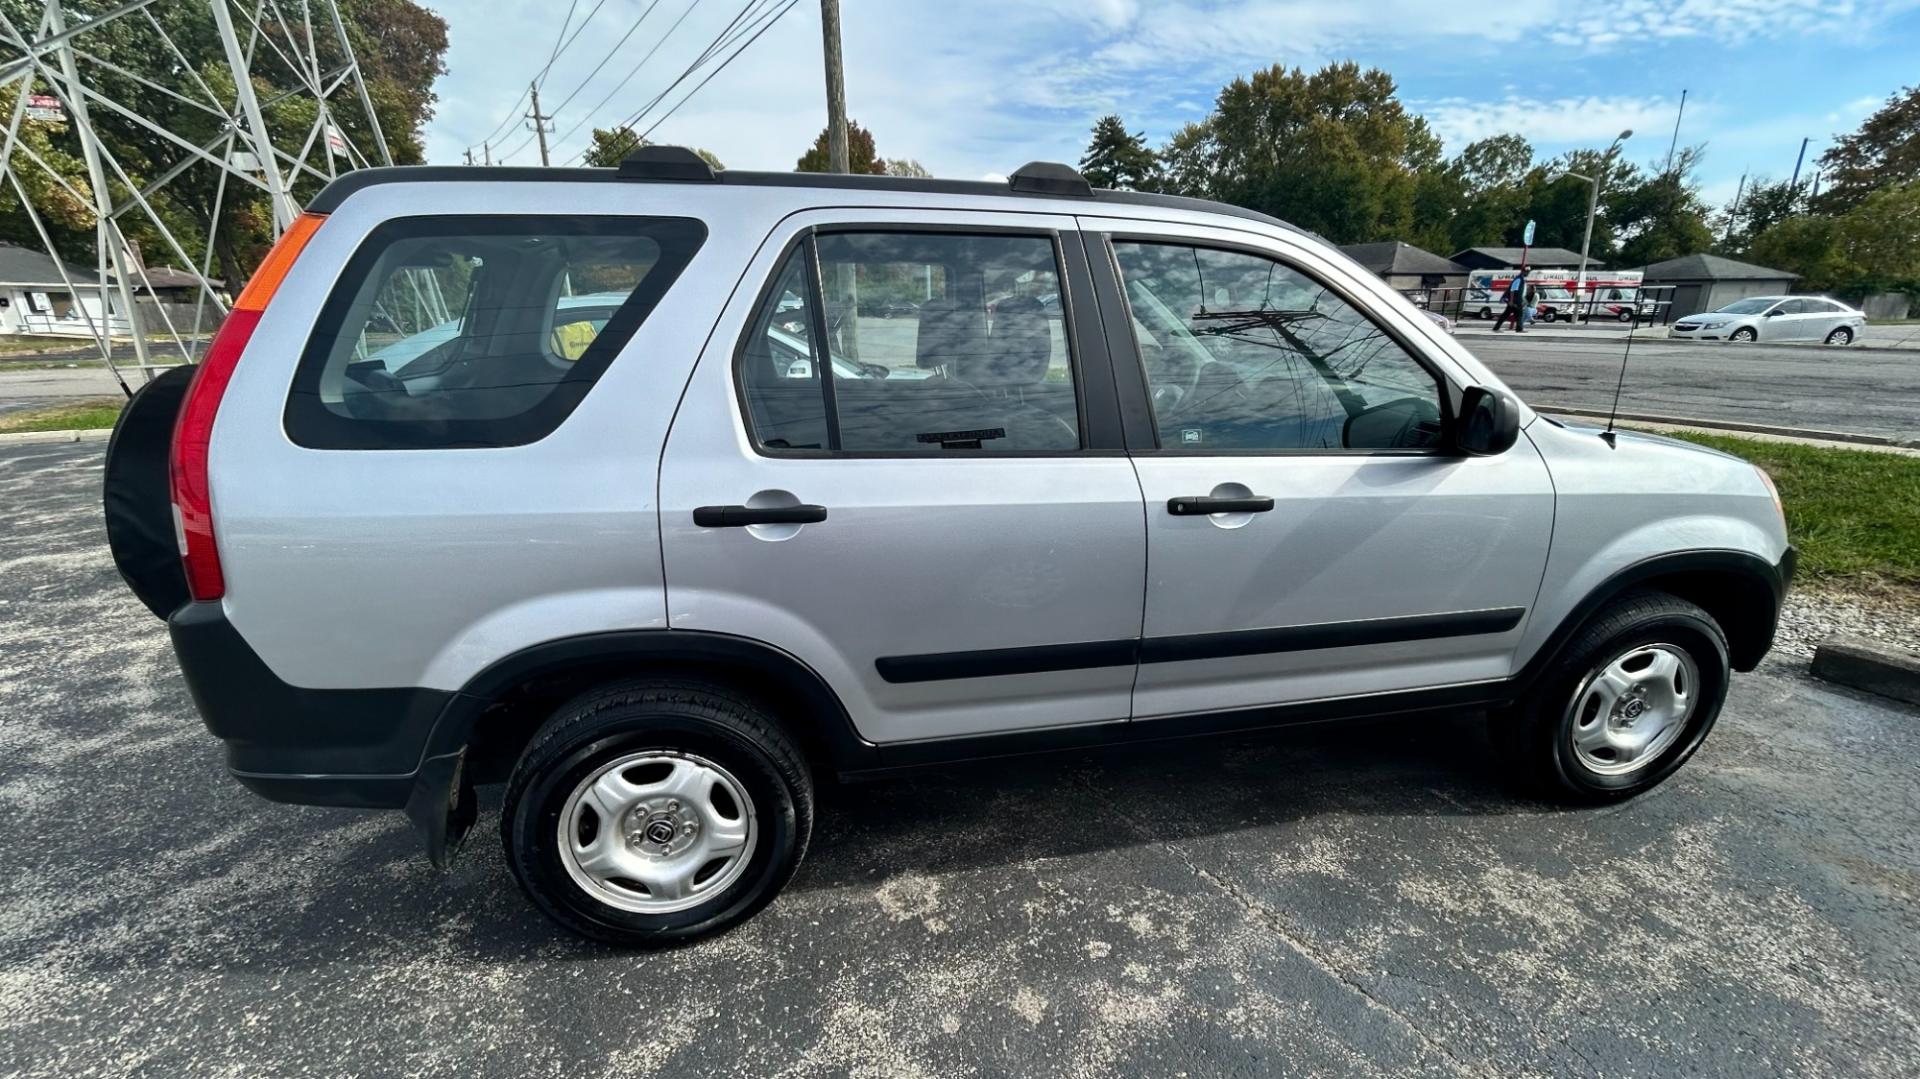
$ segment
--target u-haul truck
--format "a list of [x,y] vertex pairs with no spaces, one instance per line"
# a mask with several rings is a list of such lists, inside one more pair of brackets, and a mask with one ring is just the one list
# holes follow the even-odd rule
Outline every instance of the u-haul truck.
[[[1574,269],[1528,269],[1528,284],[1535,293],[1536,306],[1535,317],[1547,322],[1574,317],[1576,307],[1584,308],[1591,304],[1588,318],[1613,318],[1623,321],[1632,320],[1637,304],[1644,318],[1651,313],[1639,297],[1643,276],[1641,271],[1588,270],[1584,288],[1576,305],[1575,288],[1579,274]],[[1504,305],[1505,292],[1515,273],[1512,269],[1474,271],[1468,278],[1463,313],[1489,318],[1496,317]]]

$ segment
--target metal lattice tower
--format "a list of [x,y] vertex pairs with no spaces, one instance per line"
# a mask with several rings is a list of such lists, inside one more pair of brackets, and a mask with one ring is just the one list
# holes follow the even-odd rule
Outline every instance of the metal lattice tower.
[[[115,324],[124,316],[140,373],[149,379],[157,366],[150,355],[146,315],[135,301],[138,288],[158,298],[121,225],[139,221],[196,280],[192,324],[178,326],[162,304],[154,304],[169,343],[185,363],[194,360],[193,342],[226,314],[226,302],[208,280],[221,214],[231,184],[258,189],[271,203],[276,238],[300,212],[292,190],[297,178],[332,179],[340,170],[393,163],[335,0],[134,0],[85,14],[59,0],[44,0],[37,26],[20,26],[0,8],[0,93],[13,92],[15,102],[0,143],[0,180],[17,194],[45,253],[52,258],[106,364],[124,391],[130,387],[112,355]],[[96,278],[91,284],[73,281],[25,181],[26,176],[46,177],[68,197],[91,208],[96,222]],[[218,171],[212,223],[197,245],[203,253],[197,262],[151,202],[154,195],[193,169]],[[90,192],[79,189],[21,138],[31,94],[56,96],[80,146]],[[91,52],[87,37],[124,20],[134,20],[182,71],[177,85],[162,85]],[[210,139],[192,139],[104,92],[91,76],[106,72],[126,78],[217,119],[219,131]],[[220,42],[234,90],[224,96],[209,85],[153,12],[168,7],[176,14],[207,18]],[[142,131],[171,156],[171,163],[138,185],[92,118],[106,112]],[[295,97],[313,101],[314,119],[296,152],[273,144],[262,110]],[[332,119],[342,107],[362,113],[373,144],[371,158]],[[318,43],[328,41],[339,51],[327,70]],[[100,320],[79,299],[84,295],[98,295]],[[263,102],[256,87],[274,88]]]

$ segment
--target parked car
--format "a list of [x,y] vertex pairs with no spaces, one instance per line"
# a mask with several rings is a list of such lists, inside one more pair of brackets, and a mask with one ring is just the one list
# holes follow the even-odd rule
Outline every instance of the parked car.
[[1865,313],[1831,298],[1806,296],[1762,296],[1739,300],[1711,313],[1690,315],[1675,321],[1668,332],[1671,338],[1687,340],[1721,340],[1739,342],[1821,342],[1831,345],[1848,345],[1859,337],[1866,323]]
[[[1318,237],[1242,207],[1090,187],[1067,166],[1031,164],[1001,183],[711,170],[680,148],[649,147],[615,170],[414,168],[356,170],[323,189],[255,273],[197,369],[168,371],[133,398],[110,445],[105,495],[113,557],[136,597],[165,620],[192,698],[238,781],[272,801],[404,810],[442,865],[474,822],[475,786],[504,783],[499,828],[508,866],[531,902],[568,930],[621,945],[663,945],[725,930],[774,899],[807,850],[818,784],[976,758],[1392,713],[1486,711],[1500,771],[1530,789],[1575,802],[1612,803],[1656,786],[1683,765],[1715,726],[1733,671],[1751,670],[1768,650],[1795,561],[1772,482],[1746,461],[1661,437],[1574,427],[1534,413],[1468,351]],[[829,328],[834,286],[884,265],[935,283],[912,332],[860,337],[859,361],[921,378],[839,376],[857,327]],[[375,313],[426,295],[462,314],[456,330],[399,364],[372,357],[364,332]],[[553,345],[563,280],[624,297],[572,358]]]

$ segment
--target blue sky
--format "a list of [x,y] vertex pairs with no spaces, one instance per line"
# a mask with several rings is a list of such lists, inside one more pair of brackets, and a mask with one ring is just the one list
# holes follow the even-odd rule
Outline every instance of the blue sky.
[[[1426,116],[1452,152],[1481,136],[1517,130],[1544,156],[1575,147],[1603,147],[1623,126],[1635,129],[1628,156],[1642,162],[1664,158],[1682,89],[1690,91],[1680,142],[1708,144],[1701,176],[1710,201],[1727,201],[1744,171],[1785,179],[1804,135],[1813,137],[1809,162],[1835,134],[1849,130],[1902,85],[1920,82],[1920,0],[1586,0],[1580,3],[1439,4],[1414,0],[843,0],[848,101],[851,115],[875,132],[882,155],[917,158],[937,175],[967,178],[1004,173],[1033,158],[1077,161],[1093,120],[1113,111],[1156,144],[1185,121],[1203,118],[1220,86],[1235,76],[1274,62],[1312,67],[1347,58],[1391,72],[1408,107]],[[592,126],[612,126],[657,97],[747,4],[747,0],[596,0],[578,0],[572,25],[594,12],[542,81],[543,108],[557,116],[556,164],[580,151]],[[825,122],[819,12],[816,0],[803,0],[667,119],[652,138],[710,148],[731,167],[788,169]],[[449,20],[451,41],[438,116],[428,130],[429,161],[451,164],[500,125],[554,46],[566,8],[558,3],[427,3]],[[518,163],[538,163],[523,122],[514,122],[495,143]],[[670,105],[712,69],[704,67],[664,99]]]

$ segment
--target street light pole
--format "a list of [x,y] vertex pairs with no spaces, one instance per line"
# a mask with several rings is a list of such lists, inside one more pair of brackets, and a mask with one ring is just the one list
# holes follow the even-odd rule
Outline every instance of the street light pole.
[[[1586,180],[1590,185],[1590,196],[1574,293],[1576,308],[1581,305],[1585,291],[1591,239],[1597,208],[1598,195],[1609,165],[1623,141],[1631,137],[1633,133],[1631,129],[1624,129],[1605,152],[1595,176],[1588,177],[1568,172],[1563,175]],[[1591,318],[1591,296],[1584,296],[1586,317]]]

